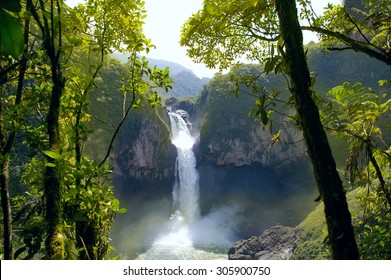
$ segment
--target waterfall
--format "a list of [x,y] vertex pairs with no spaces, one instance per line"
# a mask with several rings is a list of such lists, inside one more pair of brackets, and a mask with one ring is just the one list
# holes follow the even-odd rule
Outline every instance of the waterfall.
[[196,168],[196,159],[192,150],[195,140],[192,136],[186,123],[182,117],[176,113],[170,112],[169,114],[172,133],[172,143],[177,147],[177,156],[175,170],[175,181],[173,189],[173,209],[174,214],[182,216],[185,223],[189,224],[196,220],[199,216],[199,203],[198,199],[199,195],[198,184],[198,174]]
[[[173,198],[173,208],[171,217],[167,225],[167,229],[162,229],[162,234],[153,242],[152,246],[144,253],[139,255],[138,259],[226,259],[225,254],[219,254],[211,251],[194,248],[201,245],[195,246],[194,240],[209,229],[213,228],[213,225],[200,219],[199,200],[199,177],[196,168],[196,159],[192,149],[195,143],[195,139],[191,134],[188,125],[180,114],[169,112],[171,127],[171,140],[177,149],[177,156],[175,168],[175,181],[172,192]],[[207,224],[207,228],[199,227]]]

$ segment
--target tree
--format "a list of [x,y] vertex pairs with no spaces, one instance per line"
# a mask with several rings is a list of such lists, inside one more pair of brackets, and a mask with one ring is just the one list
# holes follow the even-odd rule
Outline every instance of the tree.
[[377,1],[363,0],[361,5],[354,6],[349,2],[346,8],[340,5],[335,5],[329,4],[323,15],[318,17],[312,12],[311,3],[307,1],[301,1],[303,8],[302,19],[307,20],[308,24],[301,27],[304,30],[308,30],[318,33],[323,45],[329,50],[333,51],[352,50],[364,53],[391,66],[391,37],[390,33],[391,25],[391,14],[389,8],[391,4],[391,0]]
[[[302,129],[309,155],[311,159],[321,198],[325,206],[325,212],[332,254],[334,259],[358,259],[359,256],[351,223],[351,218],[342,183],[338,174],[328,141],[319,117],[319,112],[314,100],[311,85],[311,80],[303,48],[303,41],[297,14],[297,10],[295,0],[281,1],[247,1],[245,5],[240,1],[205,1],[203,10],[193,15],[187,22],[182,31],[181,44],[188,47],[188,55],[198,62],[204,62],[207,66],[225,68],[229,66],[235,59],[245,55],[249,58],[262,62],[266,61],[265,67],[287,74],[290,79],[290,89],[299,118],[299,124]],[[272,16],[277,13],[278,17]]]
[[[380,97],[371,88],[363,87],[361,83],[354,84],[344,83],[343,85],[333,88],[328,94],[327,103],[324,104],[322,110],[323,122],[327,130],[346,141],[350,144],[350,149],[346,165],[346,169],[350,184],[354,184],[356,180],[361,174],[368,177],[364,170],[368,168],[368,163],[371,163],[379,183],[379,191],[384,197],[388,204],[388,209],[391,214],[391,191],[387,185],[384,175],[377,158],[380,158],[382,154],[386,158],[391,156],[385,151],[389,148],[382,138],[382,132],[379,126],[379,121],[391,108],[391,99],[385,100],[386,94]],[[359,165],[359,159],[363,153],[366,163],[362,166]],[[359,181],[369,182],[372,178],[359,178]],[[356,185],[364,185],[360,182]]]
[[[115,0],[91,0],[72,9],[68,8],[61,0],[26,0],[26,5],[19,5],[27,20],[21,25],[12,17],[10,27],[25,27],[24,45],[31,53],[20,55],[22,51],[14,50],[2,41],[2,54],[8,52],[15,57],[6,57],[1,69],[1,83],[7,86],[0,88],[8,91],[2,96],[0,118],[7,117],[7,122],[1,122],[1,140],[2,153],[7,155],[1,163],[8,164],[11,159],[10,149],[13,142],[6,139],[16,139],[13,125],[19,129],[25,138],[25,144],[33,146],[31,161],[26,163],[25,173],[22,177],[23,184],[29,185],[28,193],[13,200],[17,211],[14,222],[20,230],[18,234],[23,244],[15,251],[15,257],[32,258],[36,255],[47,258],[58,258],[103,259],[109,252],[109,232],[116,213],[125,212],[119,206],[119,200],[114,197],[113,187],[108,184],[111,167],[107,162],[115,139],[125,119],[133,108],[159,105],[160,99],[155,88],[160,87],[168,89],[170,82],[168,69],[163,70],[149,67],[146,58],[139,58],[139,53],[152,47],[150,40],[144,36],[142,27],[145,16],[144,2],[140,0],[122,2]],[[129,73],[118,86],[125,97],[131,95],[131,102],[124,97],[124,116],[113,135],[105,158],[99,161],[91,159],[84,154],[84,146],[91,132],[88,123],[90,116],[88,108],[89,94],[96,86],[101,71],[109,61],[108,55],[114,51],[130,53],[131,59],[128,67]],[[11,226],[11,213],[7,186],[4,182],[2,186],[2,204],[7,211],[2,212],[7,215],[5,230],[5,257],[12,258]],[[37,109],[37,118],[30,124],[26,124],[27,119],[18,108],[22,92],[26,93],[25,110]],[[7,77],[12,74],[20,80],[15,91]],[[28,78],[22,79],[26,71],[23,65],[28,65]],[[3,16],[3,6],[0,6],[0,16]],[[45,250],[40,249],[45,238]],[[39,198],[44,197],[44,206]]]
[[314,170],[321,198],[324,202],[326,219],[328,230],[328,236],[330,240],[332,255],[334,259],[358,259],[359,255],[351,222],[351,216],[348,207],[342,182],[336,169],[336,165],[328,142],[327,137],[320,120],[319,111],[313,98],[313,93],[311,87],[311,80],[304,52],[302,34],[297,16],[297,11],[295,1],[286,1],[276,0],[276,7],[280,22],[281,34],[283,38],[285,46],[284,60],[287,65],[288,71],[291,81],[291,91],[294,97],[296,109],[300,118],[300,122],[308,151]]
[[38,1],[39,9],[31,0],[27,0],[28,5],[32,7],[31,13],[35,21],[39,28],[43,48],[48,58],[51,69],[52,88],[49,109],[46,119],[47,125],[47,132],[49,140],[49,148],[46,152],[48,163],[45,170],[44,192],[46,204],[46,216],[47,228],[46,249],[48,258],[64,258],[64,239],[62,227],[61,200],[61,181],[57,155],[61,154],[61,138],[59,126],[60,109],[61,99],[64,92],[65,84],[65,79],[62,61],[63,57],[63,41],[62,24],[63,16],[62,11],[63,5],[62,1],[57,0],[53,0],[46,2],[42,0]]
[[[96,85],[96,81],[101,71],[108,59],[108,55],[114,51],[132,53],[133,57],[138,60],[137,54],[143,50],[147,51],[151,46],[150,42],[144,35],[142,31],[143,20],[145,16],[142,1],[131,1],[121,2],[110,0],[94,0],[78,6],[69,13],[70,21],[76,23],[67,28],[73,33],[66,35],[73,49],[69,65],[70,70],[67,74],[70,78],[67,84],[69,90],[65,97],[72,109],[74,118],[69,119],[72,128],[70,140],[73,144],[73,150],[75,157],[75,170],[85,170],[78,173],[70,184],[75,186],[79,200],[86,191],[97,187],[90,176],[97,176],[96,171],[101,168],[108,172],[107,160],[112,147],[108,148],[108,155],[100,163],[96,163],[95,170],[88,170],[85,163],[90,161],[83,153],[83,147],[88,136],[89,132],[86,121],[89,117],[88,109],[89,95]],[[104,254],[97,247],[106,248],[103,244],[107,244],[107,233],[103,230],[107,225],[103,218],[104,214],[98,219],[94,218],[93,207],[87,209],[82,204],[82,199],[77,203],[77,198],[71,206],[73,215],[76,220],[76,245],[80,252],[79,259],[92,259],[101,258]],[[145,73],[139,69],[133,73],[133,77],[143,77]],[[93,206],[99,209],[98,201],[94,201]],[[115,206],[120,202],[113,199]],[[108,216],[106,220],[112,220],[113,217]],[[112,142],[117,134],[114,133]],[[135,97],[139,95],[133,91]],[[151,79],[152,75],[146,78]],[[129,106],[129,113],[132,106]],[[137,80],[134,84],[139,84]]]
[[[0,158],[0,178],[1,202],[4,225],[4,231],[3,235],[4,243],[4,259],[13,259],[12,232],[12,215],[9,191],[9,167],[11,151],[15,142],[17,131],[17,125],[11,125],[11,129],[6,129],[6,118],[14,119],[16,122],[20,122],[21,112],[20,107],[22,100],[24,81],[26,73],[28,59],[26,58],[28,51],[29,27],[29,17],[24,20],[24,29],[23,31],[16,18],[12,17],[8,12],[16,13],[21,11],[22,7],[19,1],[0,3],[0,14],[3,23],[0,29],[0,42],[1,40],[0,48],[5,50],[4,54],[8,54],[16,59],[4,56],[4,65],[9,64],[5,68],[1,67],[0,85],[6,85],[11,79],[10,75],[16,75],[17,82],[16,89],[14,89],[15,94],[11,99],[2,86],[1,93],[2,96],[0,106],[0,145],[1,149]],[[13,103],[13,109],[7,111],[3,105],[8,100]],[[19,56],[23,51],[21,59]],[[18,72],[14,70],[18,67]],[[29,5],[26,10],[29,10]]]

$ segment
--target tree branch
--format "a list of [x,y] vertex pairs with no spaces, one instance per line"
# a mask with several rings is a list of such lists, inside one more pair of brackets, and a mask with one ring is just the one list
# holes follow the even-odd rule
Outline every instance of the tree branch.
[[355,40],[348,36],[341,33],[328,30],[323,28],[310,26],[302,26],[301,29],[303,30],[310,31],[326,35],[337,39],[347,45],[351,47],[354,51],[359,52],[365,53],[369,56],[379,60],[391,66],[391,54],[387,53],[386,51],[381,49],[377,51],[371,48],[373,46],[362,42]]

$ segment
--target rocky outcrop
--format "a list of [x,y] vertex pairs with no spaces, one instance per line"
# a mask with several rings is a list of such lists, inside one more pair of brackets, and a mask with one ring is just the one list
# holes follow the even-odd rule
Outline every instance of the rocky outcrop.
[[246,240],[241,240],[235,243],[228,251],[228,258],[231,260],[286,260],[290,258],[296,246],[299,230],[298,228],[294,228],[282,226],[275,226],[265,231],[258,237],[254,236]]
[[[241,88],[239,95],[228,94],[233,88],[229,75],[223,75],[215,78],[205,86],[196,104],[196,117],[195,126],[200,128],[199,149],[196,156],[200,161],[222,166],[241,166],[260,165],[273,168],[285,167],[301,159],[306,156],[301,133],[285,115],[275,113],[270,116],[270,121],[266,128],[261,122],[260,118],[248,112],[253,112],[256,107],[256,99],[251,93],[250,88]],[[259,81],[260,86],[271,87],[278,89],[286,86],[281,78],[276,76],[262,76]],[[245,76],[249,75],[260,76],[261,72],[258,66],[244,65],[235,69],[234,75]],[[287,112],[287,108],[279,108],[280,104],[276,104],[275,111],[281,110],[288,115],[295,115],[294,110]],[[285,92],[279,97],[287,99],[289,94]],[[278,140],[273,136],[279,132]]]
[[161,121],[164,120],[159,120],[157,115],[149,114],[151,115],[143,115],[138,118],[134,118],[125,128],[119,140],[122,143],[120,147],[116,149],[114,157],[116,165],[116,174],[126,179],[127,182],[160,181],[173,176],[176,152],[175,147],[171,144],[169,127]]
[[[218,131],[208,139],[201,137],[201,141],[209,141],[203,155],[205,159],[218,165],[228,165],[239,166],[256,164],[260,164],[264,166],[282,167],[296,161],[305,155],[304,149],[302,145],[287,145],[286,142],[298,142],[302,137],[298,131],[287,128],[282,134],[279,142],[272,145],[271,140],[273,136],[269,131],[265,130],[259,125],[254,125],[248,131],[243,131],[243,135],[226,135]],[[247,134],[247,138],[242,136]],[[248,122],[252,122],[249,118]],[[223,135],[226,137],[221,137]]]

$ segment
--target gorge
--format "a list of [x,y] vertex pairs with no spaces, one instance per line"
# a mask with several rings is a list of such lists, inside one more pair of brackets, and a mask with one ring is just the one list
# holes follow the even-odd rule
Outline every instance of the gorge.
[[[296,227],[318,204],[313,201],[317,196],[313,175],[303,144],[300,131],[284,116],[274,115],[273,132],[283,131],[278,142],[272,144],[272,134],[254,118],[247,115],[255,105],[255,99],[246,93],[239,96],[227,94],[231,85],[229,74],[223,75],[218,74],[206,84],[197,96],[183,99],[165,98],[165,105],[174,111],[181,109],[188,112],[188,121],[192,122],[191,135],[196,138],[193,148],[196,159],[199,189],[199,218],[192,230],[193,239],[181,239],[188,249],[195,249],[192,254],[182,249],[182,258],[189,255],[199,258],[227,258],[228,249],[238,240],[250,238],[276,225]],[[116,186],[116,195],[128,212],[117,216],[111,236],[117,252],[125,259],[152,258],[155,253],[166,259],[165,253],[154,251],[156,243],[167,232],[173,219],[173,187],[175,183],[177,150],[171,141],[170,114],[163,108],[151,109],[145,108],[133,112],[119,136],[112,155],[114,167],[113,181]],[[323,94],[343,81],[357,82],[368,76],[367,82],[376,89],[377,73],[382,66],[364,57],[351,61],[351,53],[326,55],[314,47],[308,53],[308,59],[313,69],[318,73],[316,87]],[[113,95],[109,101],[102,93],[96,92],[92,107],[93,113],[101,119],[115,118],[115,110],[120,110],[122,102],[120,95]],[[282,77],[274,75],[261,75],[260,83],[270,89],[285,90],[286,86]],[[237,74],[261,74],[263,70],[259,65],[244,65],[235,70]],[[121,78],[116,71],[112,71],[101,79],[108,92],[110,83]],[[109,128],[100,124],[96,129],[95,143],[105,142],[104,135]],[[335,148],[336,158],[344,158],[346,152],[336,140],[332,144]],[[112,112],[100,110],[101,99],[110,105]],[[94,148],[91,153],[98,156],[100,149]],[[365,66],[367,73],[363,74],[360,70]],[[190,232],[182,231],[185,236]],[[339,162],[342,169],[343,160]]]

